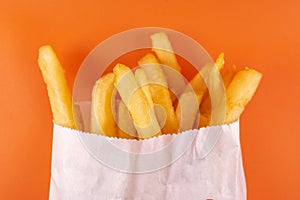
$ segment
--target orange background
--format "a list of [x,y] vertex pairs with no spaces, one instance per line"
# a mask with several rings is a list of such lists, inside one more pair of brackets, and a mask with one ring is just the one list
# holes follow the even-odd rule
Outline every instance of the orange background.
[[247,66],[263,71],[264,77],[258,91],[241,118],[241,138],[245,171],[247,179],[249,200],[270,199],[300,199],[300,131],[299,124],[300,68],[299,64],[300,54],[300,13],[300,0],[270,1],[260,0],[250,1],[178,1],[165,0],[139,1],[119,1],[109,2],[88,0],[83,3],[54,1],[0,1],[0,55],[1,93],[0,102],[1,108],[0,125],[0,199],[47,199],[49,190],[52,135],[52,117],[45,86],[37,65],[37,51],[40,45],[48,43],[54,47],[67,73],[67,79],[71,85],[81,63],[90,50],[103,40],[115,33],[136,27],[157,26],[178,30],[196,39],[215,59],[219,52],[223,51],[228,65],[235,64],[240,68]]

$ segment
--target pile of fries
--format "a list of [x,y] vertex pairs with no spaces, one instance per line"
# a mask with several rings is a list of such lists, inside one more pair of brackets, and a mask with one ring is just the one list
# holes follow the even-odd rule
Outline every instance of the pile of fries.
[[[226,71],[222,70],[224,66],[224,53],[220,54],[213,65],[204,67],[187,83],[181,73],[182,68],[178,62],[170,42],[166,34],[162,32],[151,35],[152,50],[139,60],[137,62],[139,66],[136,70],[119,63],[114,66],[113,71],[106,74],[99,78],[95,83],[92,94],[90,129],[92,133],[113,137],[132,139],[143,139],[164,134],[171,134],[195,128],[232,123],[238,119],[254,94],[262,78],[262,74],[253,69],[247,68],[237,71],[235,66],[229,67]],[[75,129],[80,129],[73,119],[79,116],[73,110],[71,94],[65,78],[63,69],[51,46],[47,45],[40,48],[38,62],[48,91],[54,122],[59,125]],[[222,84],[225,95],[224,113],[213,113],[216,109],[212,109],[214,100],[206,83],[207,77],[215,85]],[[212,118],[213,114],[223,119],[216,122]]]

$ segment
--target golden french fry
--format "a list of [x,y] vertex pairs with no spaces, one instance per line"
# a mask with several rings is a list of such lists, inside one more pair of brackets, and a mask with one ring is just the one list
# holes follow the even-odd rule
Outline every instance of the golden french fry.
[[215,65],[208,65],[202,69],[201,72],[202,76],[206,79],[206,81],[208,89],[211,99],[211,117],[209,125],[219,125],[224,124],[226,112],[226,93],[220,73],[218,67]]
[[154,109],[151,108],[149,104],[145,95],[135,79],[134,75],[130,69],[126,66],[122,64],[117,64],[113,69],[116,78],[114,83],[116,88],[129,111],[133,120],[134,125],[138,133],[139,138],[148,138],[152,136],[161,134],[159,125],[156,118]]
[[177,71],[181,72],[181,68],[178,63],[172,47],[167,35],[163,32],[159,32],[161,33],[156,33],[152,35],[151,34],[152,45],[152,49],[156,54],[161,64],[171,67]]
[[148,53],[138,61],[138,63],[142,69],[143,69],[146,74],[147,77],[150,82],[156,83],[159,85],[161,85],[167,88],[167,81],[163,71],[159,64],[159,62],[155,56],[151,53]]
[[119,102],[118,111],[118,127],[119,125],[118,133],[118,137],[121,138],[131,139],[135,139],[136,135],[136,130],[133,124],[132,119],[128,110],[124,102],[122,100]]
[[[199,119],[198,123],[203,126],[208,120],[207,116],[203,115],[201,108],[199,113],[199,104],[208,88],[207,87],[206,83],[208,83],[211,90],[213,89],[216,100],[215,104],[215,108],[216,112],[221,111],[221,105],[219,105],[222,101],[222,95],[218,96],[215,91],[219,91],[221,95],[221,90],[217,87],[221,87],[222,85],[221,79],[219,75],[219,69],[216,65],[210,64],[212,65],[207,65],[201,69],[199,73],[194,77],[179,98],[179,102],[176,109],[176,113],[177,119],[180,124],[181,130],[185,130],[192,129],[195,123],[196,119]],[[215,116],[215,123],[221,123],[218,121],[221,121],[219,116]],[[191,93],[195,95],[195,97],[191,95],[186,94]],[[220,112],[221,117],[222,112]],[[200,113],[200,118],[198,117]]]
[[38,63],[43,76],[44,81],[46,84],[51,107],[53,116],[54,122],[59,125],[71,128],[76,128],[73,115],[72,108],[72,102],[71,93],[68,86],[65,78],[64,71],[52,47],[48,45],[40,47],[39,52]]
[[180,124],[179,127],[179,131],[183,131],[192,129],[194,128],[194,124],[197,116],[199,106],[196,94],[193,92],[186,92],[182,94],[179,99],[176,111],[176,115],[177,119]]
[[85,130],[84,124],[81,111],[80,106],[79,104],[73,104],[73,112],[74,118],[76,125],[76,129],[79,130],[83,130],[81,131]]
[[135,72],[135,76],[136,80],[144,93],[148,102],[151,108],[154,104],[153,103],[152,96],[150,90],[150,85],[147,83],[149,83],[147,77],[145,73],[142,69],[137,69]]
[[137,69],[135,72],[135,77],[139,85],[144,93],[151,108],[154,108],[155,114],[160,127],[162,129],[163,129],[164,126],[166,121],[166,115],[165,111],[162,107],[158,106],[160,104],[156,104],[154,105],[150,88],[150,84],[147,83],[149,83],[146,75],[143,69]]
[[[211,107],[210,96],[208,91],[207,88],[203,87],[201,89],[200,95],[196,95],[202,97],[199,101],[200,107],[200,118],[198,127],[204,127],[209,125],[210,124],[211,112]],[[220,53],[217,58],[215,62],[215,65],[219,71],[223,69],[225,62],[224,57],[224,53]],[[192,80],[190,83],[191,83],[193,88],[193,85],[197,84],[197,82],[200,82],[202,84],[204,83],[206,87],[206,84],[202,81],[197,80],[198,77],[198,79],[200,78],[196,75]]]
[[[201,115],[198,127],[204,127],[209,125],[210,124],[211,112],[211,106],[210,97],[208,91],[207,92],[204,96],[200,105],[200,111]],[[232,67],[225,71],[226,72],[222,74],[222,78],[225,89],[227,88],[233,77],[235,73],[236,69],[235,65],[232,66]]]
[[[199,106],[203,99],[208,98],[209,98],[206,82],[204,80],[200,70],[199,74],[198,72],[185,88],[183,94],[182,92],[181,96],[185,93],[191,92],[193,91],[196,95],[197,103],[199,104],[191,103],[190,101],[190,104],[195,106],[197,105]],[[223,67],[225,62],[224,59],[224,53],[220,53],[217,58],[215,62],[215,67],[220,71]],[[185,112],[185,108],[180,109],[180,104],[178,104],[176,110],[176,114],[178,122],[184,120],[181,124],[181,126],[193,128],[189,125],[185,125],[190,122],[184,122],[185,120],[180,117],[183,114],[178,114],[181,112],[178,110],[183,110],[181,111]],[[210,120],[202,120],[209,117],[205,116],[200,116],[200,118],[199,123],[200,127],[205,126],[210,124],[203,124],[208,122]],[[198,112],[194,113],[197,115],[194,115],[190,116],[190,121],[191,119],[193,123],[196,120]],[[204,115],[202,114],[204,113],[202,108],[200,108],[200,115]],[[198,111],[199,109],[195,107],[194,110]],[[182,103],[182,100],[178,100],[181,101]]]
[[115,112],[113,107],[114,97],[114,83],[115,77],[113,73],[108,73],[97,80],[94,86],[92,94],[91,118],[91,132],[94,133],[112,137],[116,137],[117,130],[113,112]]
[[[209,125],[210,124],[211,112],[211,103],[210,99],[209,92],[207,91],[203,98],[202,103],[201,101],[200,109],[201,115],[199,123],[199,127],[204,127]],[[227,89],[233,77],[236,72],[236,67],[234,64],[232,67],[225,71],[226,72],[222,74],[222,78],[225,89]],[[220,64],[220,60],[218,59],[217,59],[216,64],[218,67],[217,63],[219,62]]]
[[[203,67],[199,73],[201,78],[203,77],[202,81],[207,84],[207,88],[211,92],[210,95],[212,98],[212,107],[213,109],[211,125],[219,125],[223,123],[225,119],[225,110],[226,106],[225,101],[225,91],[223,87],[222,80],[219,73],[218,67],[214,64],[207,64],[207,65]],[[198,107],[196,106],[200,104],[197,104],[189,102],[185,104],[195,107],[193,108],[188,108],[190,109],[194,109],[198,110],[199,106]],[[193,123],[198,118],[197,114],[193,113],[193,116],[190,117],[190,121],[191,119]],[[205,116],[199,117],[200,121],[204,119],[206,119]],[[188,112],[184,108],[180,111],[183,112]],[[176,113],[178,112],[177,110],[180,109],[181,104],[177,108]],[[197,103],[199,102],[199,98],[197,95],[197,100],[196,98]],[[181,95],[180,99],[183,97],[186,92]],[[181,117],[186,115],[181,113]],[[182,127],[186,124],[181,124]],[[185,119],[181,119],[179,120],[183,120]],[[189,126],[189,128],[193,128],[191,127]],[[193,90],[190,91],[194,92]],[[203,97],[203,92],[202,95]],[[187,123],[189,122],[184,122]]]
[[[199,71],[193,78],[190,82],[185,88],[183,92],[180,96],[176,109],[176,114],[177,120],[180,125],[180,130],[185,130],[192,129],[195,121],[199,112],[199,104],[204,94],[207,89],[206,84]],[[197,103],[193,102],[194,98],[192,95],[185,95],[189,93],[191,93],[195,94],[196,98],[196,102]],[[190,109],[196,111],[188,115],[188,113],[186,113],[190,110],[185,107],[191,108]],[[189,116],[188,120],[184,119],[185,116]]]
[[201,128],[199,127],[204,127],[209,125],[210,124],[211,112],[211,103],[210,96],[209,94],[206,96],[204,96],[200,105],[200,119],[198,127]]
[[163,70],[167,78],[168,84],[169,89],[172,91],[171,94],[171,98],[173,102],[176,100],[176,93],[177,95],[181,94],[181,93],[184,88],[186,84],[183,77],[180,73],[181,72],[181,68],[177,61],[176,56],[174,52],[170,42],[167,35],[165,33],[161,32],[160,33],[156,33],[152,35],[151,36],[152,46],[152,50],[154,51],[158,58],[159,62],[163,65],[164,65]]
[[[166,78],[158,62],[158,61],[154,55],[149,53],[139,60],[139,64],[144,71],[150,83],[150,90],[153,102],[155,105],[155,110],[157,118],[159,123],[162,128],[162,134],[172,133],[176,133],[178,130],[178,123],[176,119],[171,97],[168,89],[167,82]],[[157,105],[161,106],[161,110],[158,106]]]
[[[201,75],[201,73],[197,73],[190,82],[189,84],[193,89],[199,98],[199,105],[201,101],[203,96],[207,96],[207,88],[206,84]],[[221,70],[223,67],[225,62],[224,59],[224,53],[220,53],[217,58],[215,62],[215,64],[218,70]],[[188,88],[189,86],[185,87]],[[186,89],[185,90],[186,92]]]
[[188,91],[192,88],[194,92],[195,92],[198,97],[199,101],[199,104],[201,101],[203,96],[207,89],[206,84],[203,78],[200,73],[197,73],[189,83],[188,87],[187,85],[183,93],[186,92],[190,92]]
[[230,123],[235,121],[238,120],[244,109],[253,96],[260,82],[262,77],[261,73],[253,69],[245,68],[237,73],[233,78],[226,91],[227,98],[226,109],[226,116],[225,123]]
[[151,93],[150,86],[148,79],[143,69],[137,69],[135,73],[135,77],[139,85],[144,93],[151,108],[154,108],[157,120],[161,129],[164,125],[166,120],[166,116],[165,112],[162,108],[157,106],[157,103],[155,106],[154,104]]
[[225,62],[224,57],[224,53],[223,52],[219,54],[215,62],[215,64],[217,67],[220,72],[224,66]]
[[147,77],[145,73],[142,69],[137,69],[135,72],[135,77],[139,85],[144,93],[151,108],[154,109],[157,120],[161,129],[163,129],[164,126],[166,121],[166,113],[163,107],[159,104],[154,104],[152,97],[151,91],[150,89],[150,85],[148,81]]

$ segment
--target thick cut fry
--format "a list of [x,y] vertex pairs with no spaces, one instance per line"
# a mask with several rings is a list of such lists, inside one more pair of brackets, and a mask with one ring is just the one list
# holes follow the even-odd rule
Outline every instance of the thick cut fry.
[[167,35],[165,33],[161,32],[160,33],[156,33],[152,35],[151,34],[152,45],[152,49],[156,54],[161,64],[171,67],[177,71],[180,72],[181,70],[181,68],[178,63],[172,47]]
[[[206,88],[206,82],[208,88],[211,93],[211,96],[213,100],[212,104],[213,106],[213,120],[210,125],[219,125],[223,123],[225,118],[225,90],[224,90],[221,78],[219,74],[219,70],[217,66],[212,64],[207,64],[209,65],[204,66],[199,73],[201,78],[199,80],[204,82],[202,89]],[[185,92],[179,97],[179,102],[185,102],[185,104],[190,105],[189,110],[193,105],[192,109],[198,111],[199,107],[199,98],[202,98],[203,94],[206,90],[197,90],[197,92],[202,91],[200,96],[198,92],[197,96],[196,103],[195,103],[190,100],[181,100],[181,98],[188,98],[184,96],[189,92],[194,92],[193,89],[186,88]],[[186,112],[186,109],[180,107],[183,105],[178,104],[176,110],[176,111],[177,117],[181,117],[179,120],[185,122],[180,124],[182,126],[191,129],[191,125],[194,124],[196,119],[198,119],[197,112],[193,113],[193,115],[189,117],[189,120],[192,120],[193,124],[183,118],[185,116],[184,114],[178,115],[177,113],[182,112]],[[200,116],[200,120],[203,120],[203,117]],[[206,79],[202,79],[203,76]],[[195,88],[198,89],[200,88]]]
[[126,66],[121,64],[117,64],[114,68],[113,71],[116,77],[115,83],[115,87],[116,87],[121,97],[128,109],[133,120],[135,126],[138,133],[139,138],[148,138],[152,136],[161,134],[159,125],[156,118],[154,109],[151,109],[150,105],[148,102],[146,97],[136,81],[134,76],[131,70]]
[[135,77],[138,83],[145,95],[149,104],[151,109],[154,109],[155,114],[158,122],[161,129],[163,129],[164,125],[166,121],[166,115],[165,110],[161,107],[157,106],[157,104],[154,105],[154,103],[152,97],[150,86],[149,82],[145,73],[143,70],[144,69],[137,69],[135,73]]
[[176,119],[171,97],[168,89],[167,82],[166,78],[163,71],[158,63],[158,61],[154,55],[149,53],[139,60],[139,64],[146,74],[150,85],[150,90],[152,98],[154,104],[162,107],[161,112],[159,111],[159,107],[155,106],[155,110],[159,124],[161,125],[163,134],[172,133],[176,133],[178,130],[178,123]]
[[179,131],[182,131],[189,130],[197,127],[194,127],[195,121],[195,119],[199,110],[199,105],[198,103],[196,94],[193,92],[184,92],[180,97],[177,107],[176,112],[176,116],[180,123],[179,128],[180,126]]
[[[199,73],[197,73],[185,88],[183,93],[181,96],[185,93],[191,92],[193,91],[196,95],[197,102],[198,104],[193,103],[189,103],[195,106],[198,105],[198,107],[193,108],[198,111],[199,110],[199,106],[202,101],[203,98],[209,97],[206,83],[201,73],[202,69]],[[224,60],[224,53],[220,53],[217,58],[215,62],[215,66],[218,71],[222,69],[224,65],[225,61]],[[183,122],[186,120],[180,118],[182,114],[177,114],[181,111],[185,112],[185,108],[180,108],[180,104],[178,104],[176,109],[176,113],[177,119],[179,121],[185,120],[180,124],[182,125],[180,126],[189,127],[185,124],[189,122]],[[200,116],[199,125],[203,126],[203,123],[209,121],[206,116]],[[189,117],[193,122],[197,119],[197,115]],[[200,114],[203,115],[202,112],[203,112],[201,108],[200,109]],[[199,114],[199,111],[194,113]],[[182,103],[182,100],[178,100],[181,101]]]
[[135,72],[135,77],[139,85],[144,93],[149,104],[151,108],[152,108],[154,104],[153,103],[152,96],[150,91],[150,87],[147,77],[145,73],[142,69],[137,69]]
[[227,99],[226,116],[225,123],[230,123],[235,121],[239,118],[243,111],[245,107],[251,99],[255,92],[261,80],[262,76],[262,74],[253,69],[245,68],[246,69],[240,71],[235,75],[226,91]]
[[199,104],[201,101],[203,96],[207,89],[206,84],[203,78],[200,73],[197,73],[190,82],[189,81],[190,86],[186,86],[185,90],[183,91],[186,92],[190,92],[191,88],[192,88],[194,92],[195,92],[199,99]]
[[163,86],[167,88],[167,81],[163,71],[161,68],[157,59],[152,53],[148,53],[138,61],[138,63],[140,66],[145,72],[149,81]]
[[[225,114],[225,93],[219,73],[218,66],[211,64],[209,64],[202,68],[199,74],[200,79],[197,79],[202,83],[200,86],[194,85],[194,89],[190,84],[190,88],[186,88],[184,93],[180,96],[179,100],[179,104],[177,105],[176,112],[177,120],[181,122],[180,126],[185,128],[185,130],[193,128],[196,119],[208,121],[203,117],[205,116],[199,118],[198,114],[199,108],[199,103],[205,91],[207,91],[203,89],[209,89],[212,93],[214,100],[214,108],[213,106],[215,112],[214,119],[211,125],[218,125],[224,122]],[[188,98],[189,97],[185,95],[189,93],[193,93],[197,98],[192,97]],[[185,112],[190,112],[192,116],[189,116],[189,121],[183,118],[189,114]],[[196,110],[196,112],[192,112],[189,110]],[[196,93],[194,92],[196,88]],[[206,83],[208,84],[206,87]],[[205,79],[201,78],[204,77]],[[182,108],[180,107],[185,106]]]
[[219,54],[215,62],[215,64],[217,67],[220,72],[224,66],[225,62],[224,57],[224,53],[223,52]]
[[169,89],[172,91],[171,96],[173,103],[176,99],[176,95],[182,94],[181,93],[185,86],[186,85],[183,76],[179,73],[181,72],[181,68],[177,61],[176,56],[174,52],[170,42],[166,34],[162,32],[151,35],[152,45],[152,49],[155,53],[157,56],[160,63],[164,66],[163,70],[167,78],[168,84]]
[[[199,98],[199,105],[203,97],[209,94],[204,94],[207,93],[207,88],[206,84],[201,75],[201,73],[197,73],[189,83],[192,88]],[[215,65],[219,71],[223,68],[225,62],[224,59],[224,53],[220,53],[217,58],[215,62]],[[189,86],[185,87],[188,88],[188,87]],[[186,92],[186,89],[185,90]]]
[[145,73],[143,70],[144,69],[137,69],[135,73],[135,76],[138,83],[144,93],[151,108],[152,109],[154,109],[157,120],[161,129],[163,129],[164,125],[166,121],[166,114],[164,109],[160,106],[157,105],[159,104],[154,104],[152,97],[150,86],[149,82]]
[[[195,121],[196,120],[199,109],[199,105],[204,94],[207,89],[206,84],[199,71],[185,88],[183,93],[180,96],[179,101],[176,108],[176,114],[177,120],[180,125],[180,130],[185,130],[192,129]],[[190,104],[190,108],[196,111],[190,114],[188,120],[186,120],[182,117],[189,115],[184,113],[188,112],[187,111],[185,107],[189,105]],[[196,103],[194,102],[190,102],[191,100],[195,99],[191,95],[185,96],[187,95],[184,95],[189,93],[194,93],[196,96]],[[188,97],[192,98],[190,101],[188,98]],[[184,102],[184,101],[188,101],[188,102]]]
[[136,130],[133,124],[132,119],[128,110],[124,102],[122,101],[119,102],[118,111],[118,127],[119,125],[118,133],[118,137],[121,138],[131,139],[135,139],[136,135]]
[[45,45],[40,48],[39,51],[38,63],[43,76],[44,81],[47,86],[48,94],[52,111],[54,122],[59,125],[71,128],[76,128],[75,125],[72,109],[72,104],[71,93],[68,86],[64,75],[64,71],[54,51],[51,46]]
[[226,92],[223,84],[221,74],[220,76],[219,69],[215,66],[217,65],[208,65],[201,70],[201,72],[202,76],[205,77],[208,89],[211,99],[211,108],[212,108],[211,112],[211,116],[210,125],[214,126],[215,125],[219,125],[223,124],[225,120],[226,110]]
[[76,125],[76,129],[79,130],[80,130],[84,131],[85,129],[82,115],[80,105],[75,103],[74,105],[73,103],[73,114]]
[[210,97],[209,95],[205,97],[204,97],[200,105],[200,119],[198,127],[201,128],[199,127],[204,127],[209,126],[210,122],[211,114],[211,104]]
[[98,134],[105,135],[105,136],[116,137],[117,130],[114,118],[114,116],[113,112],[115,112],[113,108],[114,94],[113,96],[114,86],[114,81],[115,77],[113,73],[108,73],[102,77],[98,80],[96,82],[93,89],[92,96],[91,119],[91,132]]
[[[211,104],[210,97],[208,91],[207,92],[204,96],[200,106],[201,118],[200,116],[199,126],[197,127],[204,127],[209,125],[210,124],[211,112]],[[225,89],[227,89],[236,71],[236,68],[234,64],[232,67],[225,71],[226,72],[222,74],[222,78]],[[216,62],[217,64],[217,61]]]

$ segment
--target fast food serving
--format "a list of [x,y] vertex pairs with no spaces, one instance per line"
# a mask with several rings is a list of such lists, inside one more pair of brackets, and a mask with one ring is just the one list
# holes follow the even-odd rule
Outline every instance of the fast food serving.
[[[134,58],[137,67],[121,57],[112,62],[101,65],[106,67],[106,71],[96,71],[100,68],[91,68],[91,73],[84,74],[84,95],[77,99],[78,95],[76,86],[78,79],[74,83],[73,100],[61,65],[51,46],[45,45],[40,48],[38,61],[47,89],[54,120],[51,177],[49,199],[206,199],[246,199],[246,185],[241,156],[239,136],[239,118],[252,98],[260,83],[263,74],[253,69],[247,68],[239,70],[234,66],[226,66],[224,53],[219,54],[214,62],[205,51],[200,50],[202,62],[195,61],[184,54],[179,54],[177,42],[173,47],[167,33],[155,32],[151,31],[151,37],[147,31],[148,42],[153,48],[147,48]],[[196,69],[185,78],[189,67]],[[136,37],[130,37],[125,33],[126,38],[136,40]],[[93,62],[96,54],[92,54]],[[199,46],[195,45],[195,52]]]
[[[223,72],[224,62],[224,52],[219,55],[211,69],[215,69],[213,73],[204,72],[208,68],[204,68],[198,73],[187,83],[181,78],[175,78],[165,66],[181,74],[182,68],[177,60],[171,44],[166,33],[156,33],[151,36],[152,46],[152,52],[149,52],[137,61],[140,67],[134,71],[128,67],[120,63],[114,66],[113,71],[101,76],[95,83],[92,94],[91,119],[90,128],[91,132],[111,137],[117,137],[131,139],[143,139],[164,134],[172,134],[191,129],[204,127],[212,125],[220,125],[211,120],[212,114],[212,99],[207,87],[206,78],[214,82],[219,82],[217,76],[222,77],[223,83],[226,93],[226,114],[223,121],[225,123],[231,123],[238,120],[244,109],[253,96],[259,84],[262,77],[261,73],[253,69],[246,68],[238,71],[234,65]],[[77,112],[73,112],[71,94],[64,76],[64,71],[55,54],[51,46],[47,45],[40,48],[38,62],[45,82],[47,87],[50,103],[55,123],[67,127],[75,129],[74,117],[78,116]],[[177,98],[174,94],[179,94]],[[212,77],[203,77],[204,75]]]

